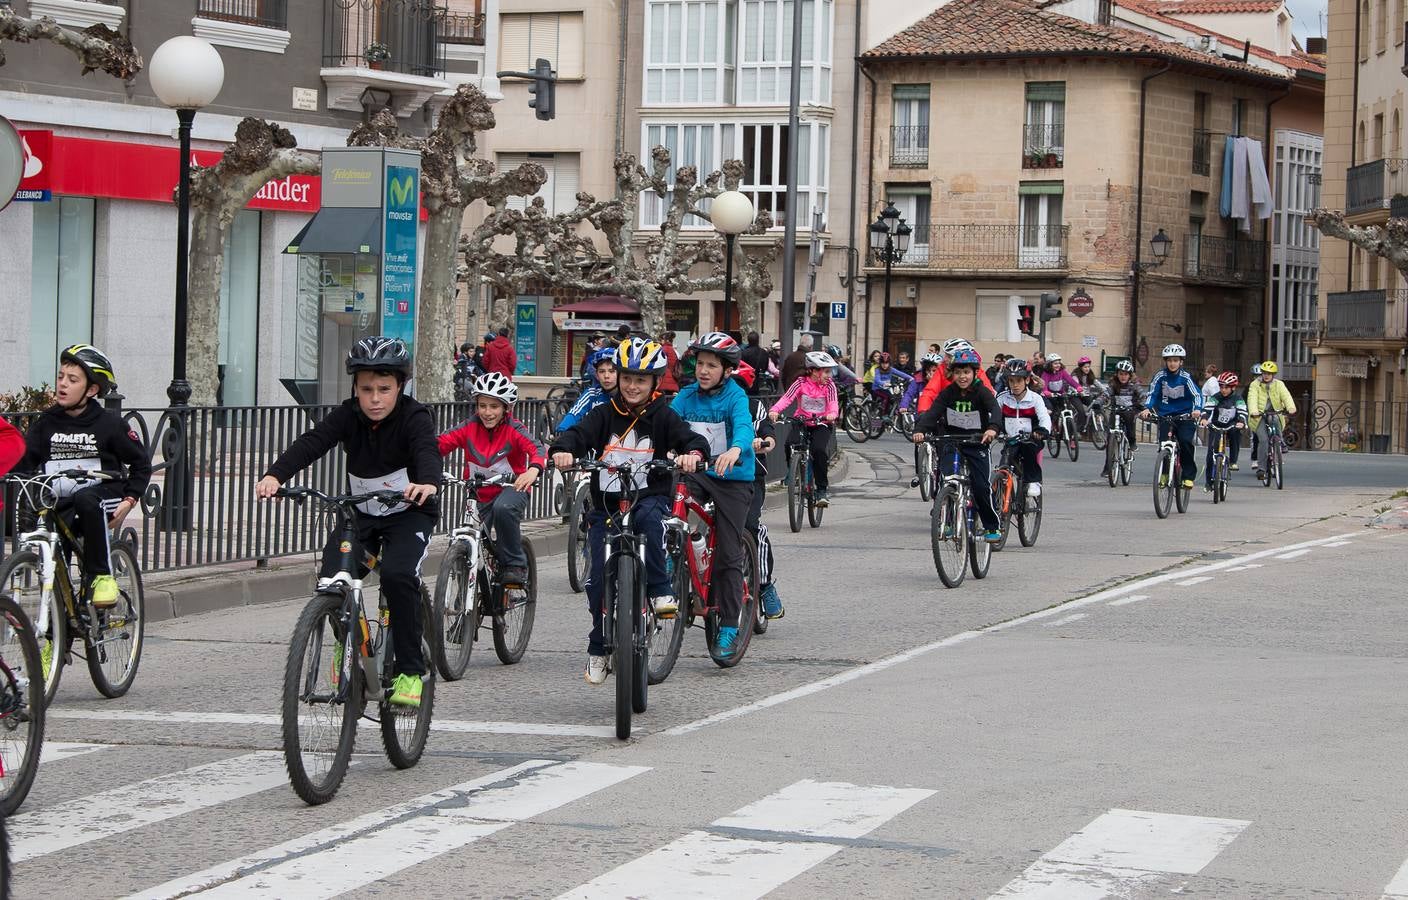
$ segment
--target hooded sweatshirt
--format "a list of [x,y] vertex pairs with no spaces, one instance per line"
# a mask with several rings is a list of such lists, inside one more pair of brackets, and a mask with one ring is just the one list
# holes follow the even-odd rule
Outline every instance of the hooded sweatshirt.
[[740,449],[740,455],[736,464],[724,475],[719,474],[710,466],[708,473],[711,477],[739,481],[753,481],[755,473],[755,454],[752,446],[755,434],[746,391],[730,377],[720,386],[708,391],[702,390],[697,381],[682,388],[671,404],[672,408],[689,423],[691,429],[708,441],[710,458],[716,458],[730,449]]
[[514,377],[517,359],[516,353],[508,337],[500,335],[496,337],[485,350],[483,360],[483,367],[486,372],[498,372],[509,378]]
[[[691,429],[690,425],[673,410],[667,397],[654,397],[639,409],[628,409],[617,391],[610,401],[595,407],[570,428],[558,435],[548,451],[548,456],[565,451],[579,458],[591,455],[607,463],[640,462],[667,459],[670,452],[680,454],[696,452],[709,459],[709,442]],[[596,508],[603,509],[621,495],[623,487],[618,473],[600,472],[592,479],[591,490]],[[640,489],[640,496],[665,495],[670,491],[671,479],[667,472],[651,472],[647,481],[643,473],[634,473],[632,481]]]
[[44,411],[30,427],[25,437],[26,449],[24,457],[14,468],[21,472],[57,471],[79,468],[116,472],[126,471],[126,479],[122,483],[123,497],[140,499],[151,478],[151,463],[139,438],[115,412],[109,411],[90,400],[79,415],[71,416],[61,406],[55,405]]
[[[492,429],[485,427],[476,415],[458,427],[437,437],[440,455],[448,455],[456,449],[463,449],[465,453],[464,478],[469,479],[477,475],[522,475],[530,466],[538,468],[540,475],[546,466],[538,445],[518,427],[517,420],[507,417]],[[479,491],[479,500],[484,503],[491,503],[503,491],[501,486],[484,486]]]

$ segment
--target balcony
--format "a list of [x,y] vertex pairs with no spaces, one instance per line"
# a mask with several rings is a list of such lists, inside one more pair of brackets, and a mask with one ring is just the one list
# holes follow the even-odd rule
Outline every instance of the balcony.
[[1023,149],[1022,168],[1029,169],[1059,168],[1063,166],[1064,156],[1064,125],[1028,124],[1023,127]]
[[[980,225],[976,224],[919,224],[914,226],[909,250],[895,268],[925,270],[937,273],[1006,273],[1063,271],[1068,267],[1069,226]],[[868,264],[875,269],[884,267],[872,254]]]
[[443,27],[440,38],[444,42],[449,44],[485,46],[486,17],[480,13],[466,14],[449,13],[443,17]]
[[1357,224],[1378,223],[1386,220],[1390,210],[1392,198],[1398,195],[1408,195],[1408,160],[1391,157],[1351,167],[1347,170],[1345,208],[1346,217]]
[[322,78],[327,87],[327,107],[361,112],[363,92],[369,89],[390,94],[388,106],[399,118],[411,115],[432,97],[451,87],[444,78],[445,52],[441,37],[445,24],[446,11],[431,0],[324,0],[323,57]]
[[929,126],[891,126],[891,146],[890,165],[895,168],[912,167],[927,167],[929,159]]
[[256,27],[283,30],[287,28],[287,0],[197,0],[196,16],[200,18]]
[[1348,341],[1385,342],[1403,343],[1408,336],[1408,291],[1365,290],[1349,292],[1329,293],[1327,300],[1324,339],[1328,342]]
[[1191,170],[1194,175],[1209,176],[1211,169],[1211,132],[1200,129],[1193,132],[1192,164]]
[[1221,238],[1190,234],[1186,236],[1184,276],[1190,282],[1247,286],[1264,285],[1266,277],[1267,245],[1264,241],[1235,238]]

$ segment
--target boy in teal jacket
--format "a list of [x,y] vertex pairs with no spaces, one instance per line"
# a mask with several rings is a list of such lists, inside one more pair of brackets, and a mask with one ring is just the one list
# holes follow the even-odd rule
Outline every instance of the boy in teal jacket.
[[720,625],[716,654],[725,660],[733,655],[742,611],[745,525],[752,496],[756,461],[753,448],[754,427],[745,390],[730,378],[741,358],[741,347],[733,338],[719,331],[703,335],[689,346],[696,358],[695,381],[681,389],[671,404],[675,411],[709,442],[712,463],[705,474],[689,476],[686,481],[694,497],[714,500],[715,547],[710,590],[720,610]]

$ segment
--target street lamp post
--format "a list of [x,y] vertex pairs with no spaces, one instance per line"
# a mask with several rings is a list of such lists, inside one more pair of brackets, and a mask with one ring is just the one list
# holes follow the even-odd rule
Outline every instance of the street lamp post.
[[888,314],[890,307],[892,271],[893,265],[901,261],[909,246],[912,229],[904,220],[892,202],[887,201],[886,205],[869,229],[869,240],[871,251],[885,264],[884,301],[884,315],[886,320],[882,329],[884,340],[888,344]]
[[[747,230],[755,221],[755,211],[752,201],[743,193],[736,191],[725,191],[713,199],[710,210],[711,221],[718,232],[724,237],[726,248],[723,331],[727,333],[730,329],[733,309],[732,295],[734,243],[737,235]],[[739,319],[741,328],[741,312]]]
[[186,406],[192,393],[186,377],[188,297],[190,144],[191,128],[197,110],[212,103],[223,86],[224,67],[218,52],[207,41],[191,36],[177,36],[166,41],[154,52],[148,70],[153,89],[161,103],[177,111],[180,152],[179,177],[177,188],[177,244],[175,310],[173,349],[173,377],[167,391],[172,407]]

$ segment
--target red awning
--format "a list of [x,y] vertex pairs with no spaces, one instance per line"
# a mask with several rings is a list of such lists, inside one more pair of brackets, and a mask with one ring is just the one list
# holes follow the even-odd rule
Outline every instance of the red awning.
[[582,316],[611,316],[619,318],[638,318],[640,315],[638,303],[630,298],[614,295],[605,295],[585,300],[554,307],[551,312],[564,312]]

